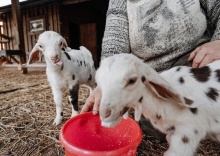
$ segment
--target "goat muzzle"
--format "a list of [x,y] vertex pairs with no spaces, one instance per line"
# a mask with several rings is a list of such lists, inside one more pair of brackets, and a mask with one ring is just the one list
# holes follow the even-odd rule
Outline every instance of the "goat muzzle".
[[62,65],[62,61],[58,58],[58,55],[57,55],[53,57],[51,57],[51,61],[55,64],[59,66]]

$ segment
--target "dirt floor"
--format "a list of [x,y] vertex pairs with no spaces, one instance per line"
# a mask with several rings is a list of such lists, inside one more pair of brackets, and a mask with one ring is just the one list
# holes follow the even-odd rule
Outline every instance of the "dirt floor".
[[[0,67],[0,156],[61,156],[65,155],[64,149],[60,146],[59,139],[59,133],[63,124],[56,126],[52,125],[55,114],[55,108],[51,91],[46,78],[45,71],[29,71],[29,74],[23,75],[21,71],[15,70],[6,70]],[[156,156],[161,155],[168,147],[167,143],[162,143],[149,136],[143,135],[142,141],[137,150],[137,156]],[[220,144],[209,140],[206,140],[201,142],[196,155],[199,156],[220,156]],[[65,91],[63,106],[64,105],[64,123],[71,115],[71,107],[67,101],[67,92]],[[88,96],[88,90],[85,88],[80,88],[80,94],[79,103],[83,104]]]

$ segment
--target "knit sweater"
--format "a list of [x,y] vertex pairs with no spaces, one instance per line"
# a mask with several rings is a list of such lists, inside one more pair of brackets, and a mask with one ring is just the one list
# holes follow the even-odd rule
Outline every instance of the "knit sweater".
[[170,67],[177,59],[196,48],[200,44],[212,40],[216,40],[220,39],[220,0],[109,0],[109,7],[107,13],[106,26],[102,46],[102,59],[115,54],[124,53],[132,53],[142,59],[157,71],[161,71]]

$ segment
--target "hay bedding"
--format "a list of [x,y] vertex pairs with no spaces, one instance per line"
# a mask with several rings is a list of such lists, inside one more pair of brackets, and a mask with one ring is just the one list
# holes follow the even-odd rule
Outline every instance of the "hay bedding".
[[[0,92],[4,92],[0,96],[0,155],[9,156],[64,156],[64,150],[59,143],[59,134],[62,124],[58,126],[54,126],[52,125],[55,114],[55,108],[50,88],[47,81],[46,76],[44,71],[30,71],[28,75],[23,75],[20,71],[14,70],[3,70],[0,67]],[[137,150],[137,156],[154,156],[161,155],[168,147],[167,143],[162,143],[149,136],[143,135],[143,139]],[[198,150],[198,156],[216,156],[220,155],[219,143],[213,142],[209,140],[204,140]],[[64,123],[71,115],[71,107],[67,101],[67,92],[65,92],[64,103]],[[88,96],[88,90],[82,87],[80,90],[79,104],[83,104]]]

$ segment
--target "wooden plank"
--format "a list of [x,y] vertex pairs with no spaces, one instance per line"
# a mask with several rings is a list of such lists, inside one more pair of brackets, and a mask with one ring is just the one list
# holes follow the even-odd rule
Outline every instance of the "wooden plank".
[[23,52],[21,57],[20,58],[21,64],[25,63],[26,61],[26,57],[24,43],[23,29],[22,22],[21,14],[20,9],[20,5],[19,0],[11,0],[12,6],[11,4],[12,10],[12,17],[14,22],[14,26],[17,27],[14,29],[18,31],[14,33],[16,34],[16,40],[18,44],[18,48]]
[[28,33],[27,32],[29,31],[27,25],[28,22],[27,17],[26,10],[22,11],[23,22],[23,26],[24,40],[25,52],[28,52],[28,39],[27,41]]
[[91,1],[92,0],[66,0],[62,2],[62,5],[67,5],[79,3]]
[[52,16],[52,9],[51,5],[48,5],[48,20],[49,24],[48,22],[49,26],[48,29],[50,30],[54,30]]
[[[2,32],[3,28],[2,24],[1,26],[0,24],[0,34],[4,33]],[[0,50],[3,49],[3,43],[0,42]],[[0,41],[3,39],[0,35]]]
[[53,9],[52,12],[53,28],[53,30],[57,32],[58,31],[57,22],[58,24],[57,17],[57,11],[56,4],[52,4]]
[[99,63],[96,61],[98,60],[97,55],[97,37],[96,33],[97,35],[96,28],[96,23],[90,23],[86,24],[81,24],[80,27],[80,44],[88,48],[91,52],[92,53],[95,64]]
[[8,13],[6,17],[8,18],[6,18],[7,22],[6,20],[6,28],[7,26],[6,30],[7,28],[6,35],[8,36],[12,38],[12,39],[9,43],[9,44],[6,45],[8,46],[4,47],[8,50],[13,49],[13,38],[11,31],[12,33],[11,26],[11,14]]
[[31,37],[29,34],[30,28],[29,22],[30,14],[30,10],[26,10],[25,14],[27,21],[27,44],[26,42],[27,46],[27,52],[30,52],[32,48]]
[[[29,39],[30,37],[29,44],[30,48],[29,46],[30,49],[29,50],[30,52],[35,44],[35,39],[34,35],[30,35],[29,33]],[[29,20],[32,18],[34,18],[35,14],[33,9],[29,9],[28,12],[29,10]],[[30,30],[29,29],[29,31],[30,31]]]
[[49,28],[48,23],[48,13],[47,6],[44,6],[42,12],[43,10],[43,14],[45,17],[45,30],[48,30],[48,26]]
[[58,29],[57,32],[60,33],[61,33],[60,28],[60,6],[57,2],[56,5],[57,3],[56,7],[57,11],[56,13],[57,17],[57,25]]

